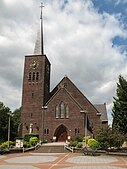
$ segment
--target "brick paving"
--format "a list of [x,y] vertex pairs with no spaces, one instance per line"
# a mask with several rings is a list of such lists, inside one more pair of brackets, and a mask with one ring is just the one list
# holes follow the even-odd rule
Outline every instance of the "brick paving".
[[82,154],[64,153],[63,154],[59,153],[36,153],[26,153],[22,154],[12,154],[1,156],[0,157],[0,169],[123,169],[127,168],[127,157],[121,157],[115,156],[117,157],[107,156],[83,156]]

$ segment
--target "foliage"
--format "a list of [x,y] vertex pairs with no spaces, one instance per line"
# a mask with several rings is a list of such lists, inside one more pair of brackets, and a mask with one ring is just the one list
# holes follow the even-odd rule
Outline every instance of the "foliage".
[[39,138],[39,134],[35,133],[29,134],[28,133],[24,135],[24,141],[25,141],[29,142],[31,137],[35,137]]
[[25,148],[29,148],[30,147],[30,143],[26,141],[23,142],[23,147]]
[[1,102],[0,103],[0,141],[3,142],[7,140],[8,136],[8,120],[9,118],[8,114],[10,111],[11,110],[7,107]]
[[69,146],[72,147],[77,147],[75,146],[79,143],[76,141],[70,141]]
[[106,150],[110,147],[109,142],[110,144],[111,133],[111,129],[108,125],[108,127],[104,128],[103,127],[97,136],[96,139],[100,144],[100,148]]
[[[0,102],[0,142],[3,142],[7,140],[8,138],[8,130],[9,118],[9,114],[11,114],[11,112],[10,108],[5,106],[4,103]],[[18,136],[18,128],[20,120],[20,114],[21,110],[20,109],[16,109],[12,114],[14,116],[10,116],[10,140],[13,140],[14,141],[16,136]]]
[[73,141],[82,142],[83,140],[82,136],[78,135],[74,137]]
[[115,148],[119,148],[121,145],[122,147],[122,145],[124,141],[124,137],[119,131],[115,130],[116,131],[112,130],[112,128],[108,126],[108,127],[101,129],[101,130],[97,136],[96,139],[99,143],[100,144],[100,148],[106,150],[109,148],[113,147]]
[[18,130],[20,122],[21,110],[21,108],[18,108],[20,109],[17,109],[13,112],[13,116],[12,120],[13,124],[11,134],[13,135],[13,139],[14,138],[18,136]]
[[76,147],[78,148],[82,148],[83,146],[83,144],[79,142],[80,143],[77,143]]
[[99,142],[94,139],[89,139],[88,142],[89,147],[94,150],[97,149],[101,148],[100,147],[100,146]]
[[[8,148],[8,141],[4,142],[0,145],[1,148]],[[9,146],[11,147],[15,146],[15,142],[9,141]]]
[[122,133],[125,134],[127,134],[127,82],[120,74],[119,79],[119,83],[117,83],[116,97],[114,97],[114,101],[113,103],[114,105],[112,111],[113,120],[113,124],[112,126],[114,130],[116,129]]
[[31,146],[35,146],[37,144],[38,140],[38,138],[36,137],[31,137],[30,140],[30,144]]

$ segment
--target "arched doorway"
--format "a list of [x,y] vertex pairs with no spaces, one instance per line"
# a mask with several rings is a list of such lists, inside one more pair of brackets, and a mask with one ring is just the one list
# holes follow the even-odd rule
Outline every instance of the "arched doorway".
[[68,136],[67,129],[62,123],[56,130],[54,134],[55,137],[56,135],[56,140],[57,142],[61,142],[66,141]]

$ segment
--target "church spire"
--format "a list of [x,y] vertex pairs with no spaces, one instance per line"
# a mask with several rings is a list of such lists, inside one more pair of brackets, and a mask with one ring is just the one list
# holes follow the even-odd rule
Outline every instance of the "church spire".
[[43,23],[42,8],[44,7],[43,3],[41,3],[40,8],[41,8],[40,21],[40,26],[39,30],[37,34],[37,37],[35,45],[34,54],[40,55],[44,55],[44,50],[43,35]]

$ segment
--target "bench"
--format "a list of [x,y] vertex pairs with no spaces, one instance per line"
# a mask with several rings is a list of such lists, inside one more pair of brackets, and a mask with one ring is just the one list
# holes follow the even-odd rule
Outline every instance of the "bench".
[[97,150],[94,150],[88,147],[85,147],[81,150],[83,150],[84,155],[93,155],[94,156],[96,154]]

